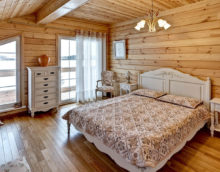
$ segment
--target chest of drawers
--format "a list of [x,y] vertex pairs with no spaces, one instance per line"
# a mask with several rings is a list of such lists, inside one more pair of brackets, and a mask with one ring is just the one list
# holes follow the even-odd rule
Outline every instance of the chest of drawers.
[[34,117],[34,113],[37,111],[47,111],[55,107],[58,107],[59,103],[59,84],[58,80],[59,72],[59,67],[55,66],[51,66],[47,67],[28,67],[28,107],[32,117]]

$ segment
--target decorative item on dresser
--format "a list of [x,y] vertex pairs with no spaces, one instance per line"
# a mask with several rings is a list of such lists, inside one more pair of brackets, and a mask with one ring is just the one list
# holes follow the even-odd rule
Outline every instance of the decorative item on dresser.
[[59,67],[55,66],[50,66],[48,67],[28,67],[28,107],[32,117],[34,117],[34,113],[37,111],[47,111],[55,107],[58,107],[59,103],[59,86],[58,88],[59,83],[58,81]]
[[138,87],[137,83],[120,83],[120,94],[121,96],[124,89],[126,92],[127,93],[129,93],[137,89],[138,89]]
[[38,61],[40,65],[40,66],[45,67],[47,67],[50,61],[50,57],[46,56],[48,55],[43,55],[39,57],[38,56]]
[[129,70],[126,74],[127,83],[129,84],[131,79],[130,73],[131,74]]
[[214,98],[210,101],[211,107],[211,128],[210,126],[211,134],[212,138],[214,135],[214,131],[216,131],[220,132],[220,124],[218,122],[218,115],[220,114],[218,114],[220,111],[220,98]]

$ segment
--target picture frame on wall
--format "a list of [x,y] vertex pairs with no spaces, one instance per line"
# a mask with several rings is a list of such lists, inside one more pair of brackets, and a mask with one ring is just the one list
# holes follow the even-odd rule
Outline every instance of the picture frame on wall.
[[126,59],[126,49],[125,40],[118,40],[120,41],[115,41],[113,42],[114,54],[114,58],[117,59]]

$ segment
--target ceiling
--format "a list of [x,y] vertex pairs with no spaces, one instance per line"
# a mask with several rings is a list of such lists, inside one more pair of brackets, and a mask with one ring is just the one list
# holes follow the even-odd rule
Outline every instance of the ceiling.
[[49,0],[0,0],[0,20],[4,20],[9,18],[18,17],[25,15],[27,15],[31,14],[35,12],[45,5],[48,1]]
[[[67,14],[66,16],[71,17],[90,20],[95,21],[102,23],[110,24],[119,22],[143,16],[146,14],[147,9],[151,8],[151,0],[89,0],[87,3],[76,9]],[[0,0],[0,20],[27,15],[37,12],[41,8],[49,1],[47,0]],[[178,7],[188,4],[200,1],[202,0],[154,0],[154,7],[157,9],[161,10],[161,11]],[[54,1],[60,1],[56,0]]]
[[[68,17],[72,17],[84,19],[93,20],[103,23],[106,23],[110,24],[119,22],[139,17],[146,15],[146,13],[147,9],[151,8],[151,0],[89,0],[86,4],[71,12],[67,14]],[[161,11],[178,7],[188,4],[200,1],[202,0],[154,0],[154,7],[157,9],[161,10]]]

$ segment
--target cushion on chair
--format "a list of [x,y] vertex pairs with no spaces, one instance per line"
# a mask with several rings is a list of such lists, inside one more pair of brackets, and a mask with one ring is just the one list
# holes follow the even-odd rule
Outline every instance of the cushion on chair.
[[110,92],[114,91],[114,87],[110,86],[103,86],[99,87],[96,89],[97,91]]

